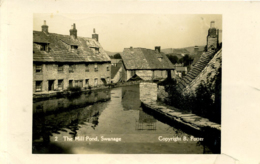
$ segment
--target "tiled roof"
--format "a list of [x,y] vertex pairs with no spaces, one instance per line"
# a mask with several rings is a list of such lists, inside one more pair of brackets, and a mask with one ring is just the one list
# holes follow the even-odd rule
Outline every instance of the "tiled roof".
[[194,54],[194,58],[192,64],[193,65],[197,64],[196,63],[200,58],[203,52],[204,51],[198,51],[197,54]]
[[201,72],[207,65],[209,62],[213,57],[216,52],[214,51],[210,51],[208,52],[204,52],[201,56],[197,63],[194,66],[187,74],[187,75],[182,78],[178,83],[178,89],[183,89],[191,83]]
[[[110,62],[110,58],[109,57],[103,49],[99,42],[98,42],[94,39],[83,37],[77,37],[77,39],[73,39],[68,35],[63,35],[52,33],[45,33],[38,31],[33,31],[33,61],[36,62]],[[49,51],[42,51],[41,52],[39,43],[47,43],[49,47]],[[78,49],[74,51],[69,50],[71,45],[77,45]],[[98,47],[99,49],[99,53],[94,53],[96,52],[90,48],[93,47]]]
[[[157,52],[154,50],[142,48],[125,48],[122,55],[122,59],[126,68],[126,69],[135,70],[150,70],[155,69],[153,70],[160,69],[174,69],[174,68],[173,64],[172,64],[164,53],[161,53]],[[161,58],[161,61],[158,59]]]

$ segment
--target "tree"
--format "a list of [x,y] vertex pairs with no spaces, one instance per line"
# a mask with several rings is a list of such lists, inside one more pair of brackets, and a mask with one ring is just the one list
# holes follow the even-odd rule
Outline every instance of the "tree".
[[178,63],[178,57],[177,56],[167,55],[168,59],[173,63],[171,64],[175,64]]
[[184,66],[187,66],[191,64],[193,60],[187,53],[182,59],[182,60],[184,64]]
[[122,59],[120,54],[118,53],[117,52],[114,56],[114,59]]

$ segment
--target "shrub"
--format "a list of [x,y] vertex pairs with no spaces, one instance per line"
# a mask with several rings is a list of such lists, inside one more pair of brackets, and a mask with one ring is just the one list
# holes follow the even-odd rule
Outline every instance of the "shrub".
[[75,92],[80,92],[81,91],[81,87],[77,86],[73,87],[68,87],[68,91]]
[[186,110],[192,111],[192,113],[205,117],[215,122],[220,123],[221,121],[221,66],[217,71],[216,75],[212,78],[207,80],[207,83],[203,82],[199,85],[195,91],[185,95],[181,93],[182,92],[177,89],[177,87],[176,83],[166,84],[164,84],[165,88],[165,90],[168,94],[168,100],[166,103],[182,110]]

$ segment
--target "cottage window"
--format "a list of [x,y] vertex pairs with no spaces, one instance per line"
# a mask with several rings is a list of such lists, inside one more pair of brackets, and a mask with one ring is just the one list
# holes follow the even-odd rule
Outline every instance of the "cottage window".
[[42,81],[36,81],[36,92],[41,92],[42,90]]
[[98,67],[96,62],[94,68],[96,73],[97,71],[98,73]]
[[107,71],[110,71],[109,66],[107,66]]
[[73,73],[74,71],[74,65],[69,65],[69,73]]
[[62,80],[58,80],[58,88],[59,90],[63,90],[63,80],[61,79]]
[[63,65],[58,65],[58,72],[63,72]]
[[85,64],[85,72],[89,72],[89,65],[87,64]]
[[36,73],[42,73],[42,65],[36,65]]
[[75,86],[80,87],[82,88],[83,86],[83,80],[75,80]]

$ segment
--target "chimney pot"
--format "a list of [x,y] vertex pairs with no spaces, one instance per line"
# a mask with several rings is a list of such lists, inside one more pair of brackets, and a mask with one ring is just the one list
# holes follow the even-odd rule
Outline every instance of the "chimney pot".
[[97,38],[99,37],[98,34],[94,33],[96,32],[94,27],[93,30],[92,39],[94,39],[98,42],[99,39]]
[[70,32],[70,36],[74,38],[75,39],[77,39],[77,31],[75,23],[71,26]]
[[46,20],[44,20],[44,24],[42,26],[42,32],[48,33],[48,26],[46,24]]

